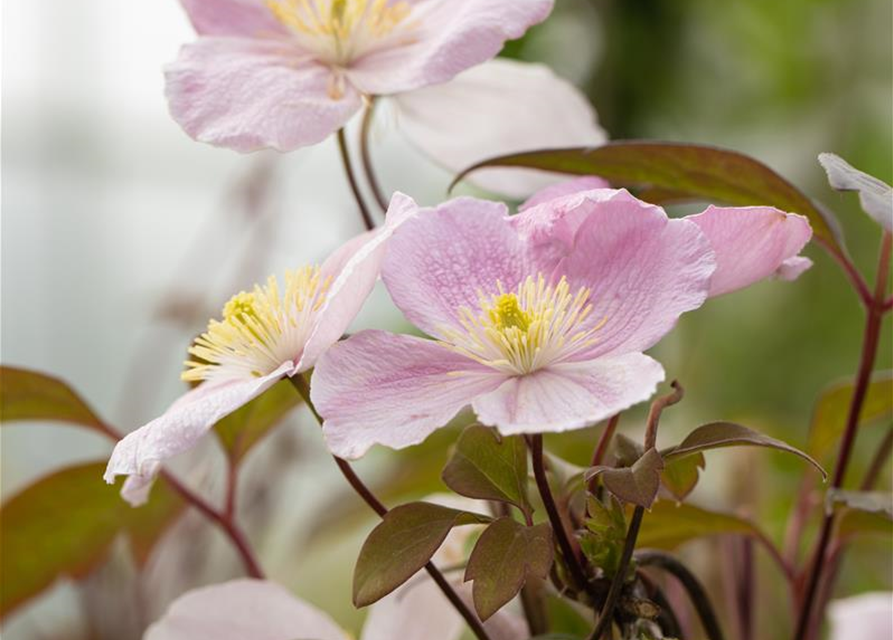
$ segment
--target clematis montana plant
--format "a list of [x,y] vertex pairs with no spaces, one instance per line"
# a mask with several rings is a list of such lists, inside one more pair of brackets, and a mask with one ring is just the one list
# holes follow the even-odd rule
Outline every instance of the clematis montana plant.
[[[871,535],[885,540],[888,564],[893,495],[880,489],[893,445],[893,372],[875,370],[885,322],[893,308],[889,284],[893,235],[893,194],[888,184],[827,153],[819,157],[833,189],[855,192],[881,238],[876,279],[870,285],[845,248],[843,230],[829,210],[761,162],[733,151],[681,143],[609,140],[584,93],[542,64],[497,58],[504,44],[547,18],[553,0],[182,0],[198,35],[166,70],[167,94],[172,117],[195,139],[244,152],[270,148],[287,152],[337,136],[348,184],[367,232],[348,240],[320,265],[303,266],[232,296],[187,349],[183,395],[158,417],[125,435],[96,413],[65,381],[13,366],[1,369],[2,420],[56,420],[93,430],[113,445],[109,458],[60,470],[27,487],[3,504],[2,615],[9,615],[62,577],[81,578],[129,551],[137,569],[153,562],[137,583],[141,611],[165,613],[141,630],[144,640],[465,640],[725,640],[806,640],[890,637],[890,583],[877,595],[852,594],[846,559],[856,541]],[[685,313],[763,280],[794,281],[812,267],[809,242],[828,253],[803,280],[823,278],[836,261],[866,317],[855,375],[821,390],[811,414],[792,395],[784,440],[723,417],[689,426],[703,390],[685,388],[684,371],[649,354]],[[401,172],[399,190],[382,188],[376,177],[371,129],[390,122],[431,160],[488,193],[418,205],[410,171]],[[755,446],[803,465],[799,491],[770,481],[774,503],[744,502],[704,470],[710,451]],[[302,419],[318,422],[299,464],[283,449],[247,469],[242,464],[299,405]],[[243,566],[245,579],[210,547],[197,554],[195,528],[173,526],[191,508],[220,531]],[[195,445],[205,438],[218,440],[226,460],[222,496],[213,495],[194,475]],[[379,281],[411,329],[397,334],[387,325],[352,326]],[[692,350],[684,335],[678,346],[686,360],[719,376],[742,364]],[[358,501],[335,492],[310,458],[329,453]],[[370,608],[362,626],[335,620],[315,605],[326,597],[333,611]],[[361,110],[359,164],[351,157],[344,126]],[[781,501],[791,507],[786,529],[745,514],[777,512]],[[281,477],[285,466],[313,499],[296,504]],[[308,573],[318,561],[337,589],[292,574],[293,565]],[[677,440],[660,427],[670,410],[686,434]],[[680,547],[710,535],[721,541],[692,555]],[[349,461],[375,451],[364,464],[375,482],[365,483]],[[764,397],[748,388],[747,416],[759,416]],[[700,212],[682,217],[663,205],[700,202]],[[357,560],[348,568],[318,547],[345,540],[336,557]],[[872,421],[883,425],[868,451],[860,435]],[[784,298],[803,283],[760,285]],[[750,327],[734,340],[761,341],[764,328]],[[412,499],[437,482],[452,493]],[[815,351],[807,336],[792,333],[783,340]],[[726,452],[730,474],[744,467],[735,452]],[[747,458],[747,485],[764,477]],[[175,544],[190,563],[172,560]],[[103,616],[122,609],[102,601]],[[695,489],[710,491],[709,508]]]

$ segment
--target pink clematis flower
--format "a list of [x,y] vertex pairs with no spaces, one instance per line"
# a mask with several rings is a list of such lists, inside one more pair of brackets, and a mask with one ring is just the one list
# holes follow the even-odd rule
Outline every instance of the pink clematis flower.
[[166,70],[167,92],[172,115],[193,138],[243,151],[269,147],[284,151],[320,142],[342,126],[361,108],[363,96],[390,95],[448,81],[461,71],[495,57],[507,40],[520,37],[529,27],[547,18],[554,0],[182,0],[200,38],[183,48],[177,61]]
[[[507,434],[570,430],[595,423],[650,397],[665,374],[660,364],[643,353],[670,331],[681,314],[701,306],[708,297],[739,289],[787,267],[812,236],[807,219],[768,207],[710,208],[686,219],[669,219],[662,208],[638,200],[624,190],[600,189],[573,191],[593,184],[584,178],[558,189],[559,198],[541,198],[512,218],[503,204],[462,197],[421,213],[399,229],[389,245],[381,273],[392,299],[410,321],[436,339],[430,340],[380,331],[364,331],[330,349],[315,368],[311,397],[325,420],[324,432],[330,449],[340,457],[357,458],[376,443],[399,449],[420,442],[470,404],[481,421]],[[391,206],[412,207],[408,197],[397,195]]]
[[180,398],[162,415],[124,437],[115,447],[104,475],[106,481],[112,484],[117,475],[129,475],[122,489],[122,497],[135,506],[144,503],[162,462],[191,448],[219,420],[258,396],[286,376],[293,376],[312,368],[324,350],[340,338],[360,309],[378,278],[386,244],[394,232],[414,212],[409,206],[390,208],[384,227],[349,240],[320,266],[308,266],[286,274],[283,287],[272,275],[265,285],[233,296],[224,308],[222,321],[211,320],[207,331],[195,341],[189,352],[196,359],[188,362],[182,379],[201,383]]

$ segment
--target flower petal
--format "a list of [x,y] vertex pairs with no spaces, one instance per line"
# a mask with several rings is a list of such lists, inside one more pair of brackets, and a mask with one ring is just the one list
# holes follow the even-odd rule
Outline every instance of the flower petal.
[[328,615],[294,596],[280,585],[267,581],[248,579],[239,579],[190,591],[178,598],[163,616],[147,630],[143,640],[290,640],[295,637],[319,640],[349,640],[350,636],[339,627]]
[[599,189],[610,189],[610,184],[605,180],[596,176],[583,176],[567,180],[550,185],[541,189],[519,206],[518,211],[522,212],[547,202],[585,191],[589,191]]
[[[733,207],[723,208],[711,206],[703,212],[686,218],[695,223],[708,238],[715,254],[717,266],[710,283],[710,296],[716,296],[748,286],[775,273],[788,260],[796,256],[811,238],[812,230],[806,218],[796,214],[789,214],[771,207]],[[796,265],[802,274],[804,262]],[[787,274],[795,273],[788,263]]]
[[[608,137],[597,123],[595,110],[581,92],[569,82],[558,77],[545,65],[525,63],[504,59],[495,59],[464,72],[447,83],[402,94],[395,97],[400,125],[409,139],[436,162],[453,172],[458,172],[484,159],[517,152],[539,149],[603,144]],[[565,179],[554,174],[524,169],[485,169],[473,173],[467,180],[483,188],[515,198],[525,197],[542,187]]]
[[499,385],[503,377],[433,341],[379,331],[363,331],[331,347],[319,361],[313,375],[311,390],[312,401],[324,419],[324,433],[329,449],[342,458],[359,458],[375,443],[398,449],[420,443],[435,430],[448,422],[477,395],[491,391]]
[[813,261],[805,257],[797,256],[782,262],[778,269],[775,271],[774,276],[779,279],[785,281],[791,281],[795,280],[807,270],[813,266]]
[[641,353],[627,353],[588,361],[558,364],[524,376],[510,378],[494,391],[474,399],[473,407],[479,419],[485,424],[495,426],[504,434],[556,432],[579,428],[595,423],[647,399],[655,392],[657,384],[664,379],[664,370],[658,362]]
[[262,0],[180,0],[197,33],[203,35],[261,37],[287,35],[287,31],[281,23],[275,19],[271,11],[267,8]]
[[872,592],[830,602],[828,608],[828,615],[831,623],[830,640],[889,640],[893,635],[893,592]]
[[411,322],[430,335],[442,337],[444,327],[458,324],[458,310],[462,305],[477,310],[480,292],[495,293],[497,280],[509,289],[513,288],[527,275],[528,263],[525,249],[506,216],[507,210],[504,204],[469,198],[458,198],[432,209],[424,209],[394,234],[382,267],[382,277],[394,302]]
[[556,268],[552,278],[564,274],[573,288],[584,286],[591,290],[589,324],[603,324],[594,335],[596,342],[573,359],[585,360],[601,355],[643,351],[651,347],[673,327],[681,314],[699,307],[706,298],[715,264],[714,256],[708,241],[697,225],[687,220],[669,219],[661,208],[638,200],[624,190],[614,192],[603,190],[581,193],[542,205],[538,209],[558,203],[574,216],[587,213],[575,236],[573,249]]
[[392,198],[384,226],[374,231],[363,234],[346,243],[325,262],[321,270],[324,277],[331,276],[334,280],[329,289],[324,306],[315,317],[315,326],[305,346],[295,372],[305,371],[313,367],[320,355],[343,335],[364,304],[379,277],[388,242],[395,231],[407,220],[419,211],[413,200],[398,191]]
[[544,20],[552,10],[553,0],[413,0],[409,19],[413,24],[404,44],[373,52],[354,62],[350,71],[352,81],[364,93],[375,95],[393,94],[447,81],[462,71],[495,57],[507,40],[521,37],[529,27]]
[[288,361],[268,375],[250,380],[233,380],[203,383],[180,398],[162,415],[124,437],[114,448],[103,478],[111,485],[117,475],[130,475],[138,478],[126,484],[121,495],[135,507],[143,503],[148,495],[148,488],[157,473],[161,463],[193,447],[212,427],[216,422],[259,395],[278,381],[294,366]]
[[205,37],[183,47],[177,60],[166,68],[166,91],[172,115],[188,134],[197,140],[246,152],[266,148],[288,151],[320,142],[346,123],[361,106],[360,96],[347,82],[339,98],[330,97],[334,82],[332,73],[294,45],[282,41],[227,37]]
[[882,181],[853,167],[837,155],[829,153],[821,153],[819,157],[819,162],[826,171],[830,185],[836,190],[845,191],[858,191],[862,209],[880,224],[887,231],[893,232],[893,189]]

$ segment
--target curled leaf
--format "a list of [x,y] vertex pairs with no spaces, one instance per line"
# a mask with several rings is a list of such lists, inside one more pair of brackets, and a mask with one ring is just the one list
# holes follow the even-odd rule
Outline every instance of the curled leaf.
[[664,467],[664,463],[660,453],[652,447],[630,467],[615,468],[603,466],[592,467],[586,474],[587,480],[600,475],[604,484],[612,494],[624,501],[644,507],[649,509],[656,498],[660,485],[660,474]]

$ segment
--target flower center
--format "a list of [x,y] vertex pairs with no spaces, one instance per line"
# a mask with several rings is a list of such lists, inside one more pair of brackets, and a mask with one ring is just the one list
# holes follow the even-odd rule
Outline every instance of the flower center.
[[259,377],[272,372],[285,362],[295,361],[300,355],[311,331],[313,316],[324,303],[330,280],[322,278],[319,267],[308,266],[285,274],[284,289],[281,293],[276,276],[270,276],[265,286],[256,285],[251,292],[241,292],[233,296],[222,309],[222,321],[212,320],[208,323],[208,330],[196,339],[188,351],[196,360],[185,361],[186,369],[181,376],[186,381]]
[[445,345],[453,350],[488,366],[513,375],[523,375],[563,360],[597,341],[592,335],[605,324],[606,319],[593,326],[586,322],[593,308],[589,301],[591,291],[583,286],[572,295],[569,285],[563,276],[555,286],[548,284],[544,276],[539,274],[535,277],[529,276],[512,292],[506,291],[501,283],[497,282],[498,294],[487,296],[479,291],[479,311],[474,311],[464,306],[457,310],[462,329],[444,328]]
[[394,36],[411,25],[407,21],[412,6],[404,0],[266,0],[267,5],[277,20],[289,28],[300,42],[318,55],[322,61],[341,67],[346,66],[353,60],[391,42]]

